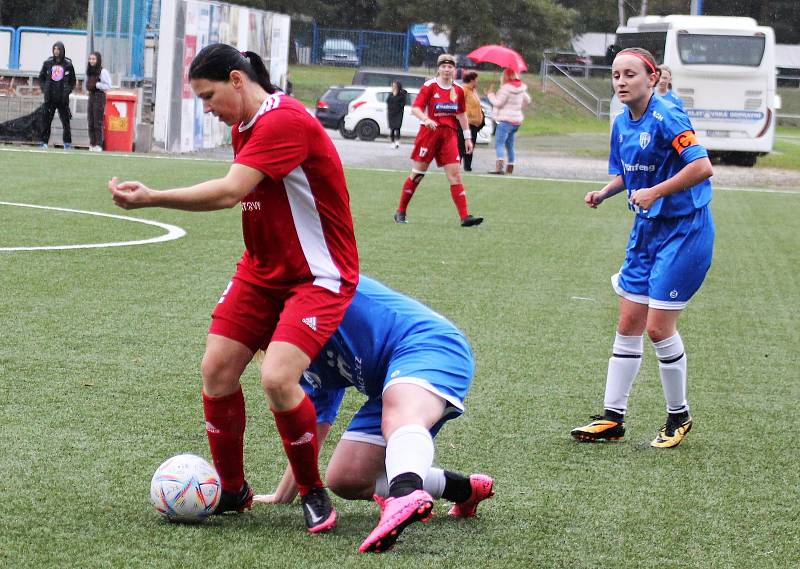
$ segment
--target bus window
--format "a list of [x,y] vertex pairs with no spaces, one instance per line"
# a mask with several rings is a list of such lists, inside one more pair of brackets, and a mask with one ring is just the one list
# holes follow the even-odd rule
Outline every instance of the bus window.
[[664,57],[667,32],[661,32],[617,33],[616,44],[622,49],[637,47],[647,49],[654,57],[656,62],[660,64],[664,62]]
[[688,65],[695,64],[728,65],[755,67],[760,66],[765,49],[765,39],[764,35],[750,36],[707,35],[698,34],[678,33],[677,42],[681,62]]

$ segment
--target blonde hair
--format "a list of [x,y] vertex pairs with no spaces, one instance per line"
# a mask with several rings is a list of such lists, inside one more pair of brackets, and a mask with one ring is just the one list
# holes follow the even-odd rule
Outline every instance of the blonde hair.
[[502,82],[505,83],[509,81],[516,80],[520,78],[517,72],[510,68],[505,68],[503,72],[502,78]]

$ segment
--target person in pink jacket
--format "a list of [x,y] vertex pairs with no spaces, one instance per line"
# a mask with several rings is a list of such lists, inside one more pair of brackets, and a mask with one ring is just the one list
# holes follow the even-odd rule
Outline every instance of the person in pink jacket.
[[523,109],[531,103],[531,98],[527,92],[527,86],[520,79],[518,73],[507,67],[503,72],[502,85],[497,92],[488,92],[487,95],[493,107],[493,118],[497,125],[495,137],[496,159],[496,167],[492,174],[513,174],[515,155],[514,150],[515,136],[524,119]]

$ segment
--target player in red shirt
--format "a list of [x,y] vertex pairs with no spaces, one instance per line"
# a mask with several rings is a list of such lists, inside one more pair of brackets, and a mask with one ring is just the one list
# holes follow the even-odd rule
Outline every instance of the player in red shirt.
[[190,86],[203,103],[204,110],[232,126],[234,161],[226,176],[184,188],[155,191],[138,182],[111,180],[108,185],[115,203],[123,208],[164,207],[195,211],[217,210],[241,205],[245,250],[233,277],[213,311],[202,367],[204,414],[211,453],[223,487],[222,499],[215,513],[243,511],[251,506],[253,493],[244,476],[243,457],[245,406],[239,378],[257,350],[265,350],[260,379],[300,490],[302,506],[308,530],[314,533],[332,528],[337,517],[320,477],[315,407],[298,383],[302,374],[337,327],[354,295],[358,279],[358,258],[345,179],[337,150],[317,120],[297,101],[275,89],[260,56],[222,44],[211,44],[198,52],[189,69]]
[[470,215],[468,211],[466,193],[461,180],[460,159],[458,147],[457,129],[461,129],[464,135],[467,153],[472,153],[473,145],[466,112],[464,91],[461,86],[453,83],[456,62],[451,54],[441,54],[437,61],[438,72],[436,77],[424,84],[416,98],[411,113],[420,120],[421,124],[411,157],[413,164],[410,175],[404,183],[398,207],[393,219],[398,223],[407,223],[406,210],[411,199],[431,163],[434,158],[439,166],[443,166],[450,185],[451,195],[461,219],[461,225],[465,227],[479,225],[484,218]]

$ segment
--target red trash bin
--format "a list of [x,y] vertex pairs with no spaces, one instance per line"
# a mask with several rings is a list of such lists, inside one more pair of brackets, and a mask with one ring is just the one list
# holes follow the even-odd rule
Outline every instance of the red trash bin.
[[134,137],[134,128],[137,97],[135,92],[116,90],[108,90],[106,94],[106,99],[104,125],[104,146],[106,151],[118,151],[129,152],[133,151]]

